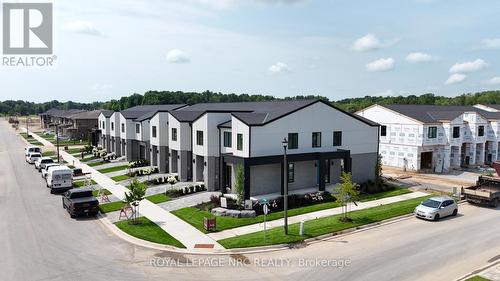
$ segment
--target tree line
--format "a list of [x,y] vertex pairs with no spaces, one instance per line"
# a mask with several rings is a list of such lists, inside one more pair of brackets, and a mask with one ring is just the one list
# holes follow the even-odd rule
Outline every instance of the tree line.
[[5,115],[20,115],[37,114],[42,113],[52,108],[65,109],[83,109],[87,110],[104,109],[118,111],[138,105],[171,104],[185,104],[227,102],[264,101],[278,100],[281,99],[287,100],[298,99],[321,99],[331,103],[349,112],[354,112],[374,104],[416,104],[439,105],[472,105],[480,103],[485,104],[500,104],[500,91],[486,91],[475,93],[468,93],[453,97],[437,96],[431,93],[427,93],[419,96],[415,95],[403,96],[368,96],[356,98],[348,98],[335,101],[323,96],[313,95],[300,95],[282,98],[277,98],[270,95],[250,94],[225,94],[218,92],[205,91],[200,93],[196,92],[168,91],[149,91],[142,95],[137,93],[117,99],[102,102],[82,103],[69,101],[65,102],[60,102],[56,100],[41,103],[37,103],[19,100],[8,100],[0,102],[0,114]]

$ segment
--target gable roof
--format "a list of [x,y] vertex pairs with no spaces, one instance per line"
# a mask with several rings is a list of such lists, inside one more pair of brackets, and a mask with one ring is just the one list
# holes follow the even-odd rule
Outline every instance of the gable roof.
[[167,111],[174,110],[181,107],[186,106],[183,104],[170,104],[166,105],[142,105],[133,107],[120,111],[120,112],[125,119],[135,119],[135,121],[143,121],[152,117],[159,111]]
[[421,105],[399,104],[394,104],[390,105],[379,105],[381,106],[416,120],[425,123],[438,123],[442,121],[450,121],[456,118],[465,112],[474,112],[479,114],[487,119],[500,119],[500,112],[490,112],[477,108],[473,106],[451,106],[429,105]]
[[73,119],[83,120],[98,119],[98,117],[102,111],[103,110],[95,110],[91,111],[85,111],[73,114],[69,116],[68,117],[68,118]]
[[114,112],[115,111],[109,110],[101,110],[101,115],[102,113],[104,117],[107,118],[111,117]]

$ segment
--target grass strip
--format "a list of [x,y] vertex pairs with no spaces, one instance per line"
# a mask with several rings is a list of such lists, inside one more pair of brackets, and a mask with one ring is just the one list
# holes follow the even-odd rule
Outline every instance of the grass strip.
[[130,220],[117,222],[115,224],[116,226],[126,233],[137,238],[152,242],[161,244],[174,246],[180,248],[186,248],[183,244],[174,238],[157,225],[144,217],[136,219],[142,223],[138,224],[129,224]]
[[110,178],[113,180],[118,182],[121,181],[126,180],[130,178],[129,176],[125,174],[126,175],[120,175],[112,177]]
[[156,204],[168,201],[172,200],[171,199],[171,198],[163,193],[158,194],[152,195],[146,197],[146,199],[147,199],[153,203]]
[[121,165],[119,166],[110,167],[101,169],[97,170],[102,173],[108,173],[118,171],[124,170],[128,168],[128,165]]

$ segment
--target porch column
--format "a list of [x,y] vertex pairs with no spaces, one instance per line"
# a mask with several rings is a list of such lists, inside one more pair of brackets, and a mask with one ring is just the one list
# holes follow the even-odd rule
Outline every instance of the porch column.
[[352,158],[350,157],[346,157],[342,160],[344,160],[344,167],[343,171],[347,173],[351,173],[352,167]]
[[244,199],[246,200],[250,199],[250,165],[249,165],[246,160],[243,165],[244,167]]

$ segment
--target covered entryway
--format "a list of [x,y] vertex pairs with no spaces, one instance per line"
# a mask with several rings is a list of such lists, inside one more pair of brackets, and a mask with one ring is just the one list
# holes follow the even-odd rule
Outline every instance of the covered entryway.
[[422,152],[421,154],[421,158],[420,169],[424,170],[425,169],[432,169],[432,160],[433,152]]

